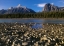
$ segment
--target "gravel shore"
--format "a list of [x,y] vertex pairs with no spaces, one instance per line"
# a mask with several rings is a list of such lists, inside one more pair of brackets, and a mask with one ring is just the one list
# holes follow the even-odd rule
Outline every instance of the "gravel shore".
[[34,25],[38,23],[28,23],[30,24],[26,23],[19,23],[15,22],[17,23],[0,23],[0,46],[64,46],[64,24],[54,24],[48,23],[42,24],[43,28],[33,29],[34,28],[30,27]]

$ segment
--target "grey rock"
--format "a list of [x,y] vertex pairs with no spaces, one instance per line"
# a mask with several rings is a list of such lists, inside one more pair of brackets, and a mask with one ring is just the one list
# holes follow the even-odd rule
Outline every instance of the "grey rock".
[[59,7],[49,3],[47,3],[44,7],[43,11],[47,11],[45,12],[52,11],[64,11],[64,7]]
[[35,11],[26,7],[20,6],[20,5],[16,7],[12,7],[6,10],[2,9],[1,11],[0,9],[0,14],[10,14],[21,13],[35,13]]

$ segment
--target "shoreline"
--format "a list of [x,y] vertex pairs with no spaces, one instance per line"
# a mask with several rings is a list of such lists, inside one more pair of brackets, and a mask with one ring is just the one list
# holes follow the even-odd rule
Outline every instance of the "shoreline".
[[57,20],[61,19],[59,20],[64,20],[64,18],[0,18],[1,19],[42,19],[47,20],[51,19],[52,20],[57,19]]

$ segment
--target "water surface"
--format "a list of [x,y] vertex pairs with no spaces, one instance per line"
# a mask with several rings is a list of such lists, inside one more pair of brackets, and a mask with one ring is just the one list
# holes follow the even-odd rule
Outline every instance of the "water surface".
[[14,22],[23,23],[59,23],[64,24],[64,20],[60,19],[0,19],[0,23],[5,23],[3,22],[10,23],[16,23]]
[[32,23],[37,23],[31,27],[33,28],[37,28],[35,29],[42,28],[43,28],[42,24],[46,23],[50,23],[59,24],[64,24],[64,20],[60,19],[0,19],[0,23],[5,23],[3,22],[8,23],[16,23],[14,22],[21,23],[29,23],[27,24]]

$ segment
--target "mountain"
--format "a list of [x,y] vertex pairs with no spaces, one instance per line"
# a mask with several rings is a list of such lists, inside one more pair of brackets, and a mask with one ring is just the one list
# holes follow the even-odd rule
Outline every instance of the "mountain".
[[20,4],[16,7],[10,7],[9,9],[5,10],[4,9],[0,10],[0,14],[10,14],[21,13],[35,13],[35,11],[24,6],[21,6]]
[[47,3],[44,7],[43,11],[64,11],[64,7],[59,7],[49,3]]
[[7,10],[2,9],[1,11],[0,9],[0,14],[4,14]]

